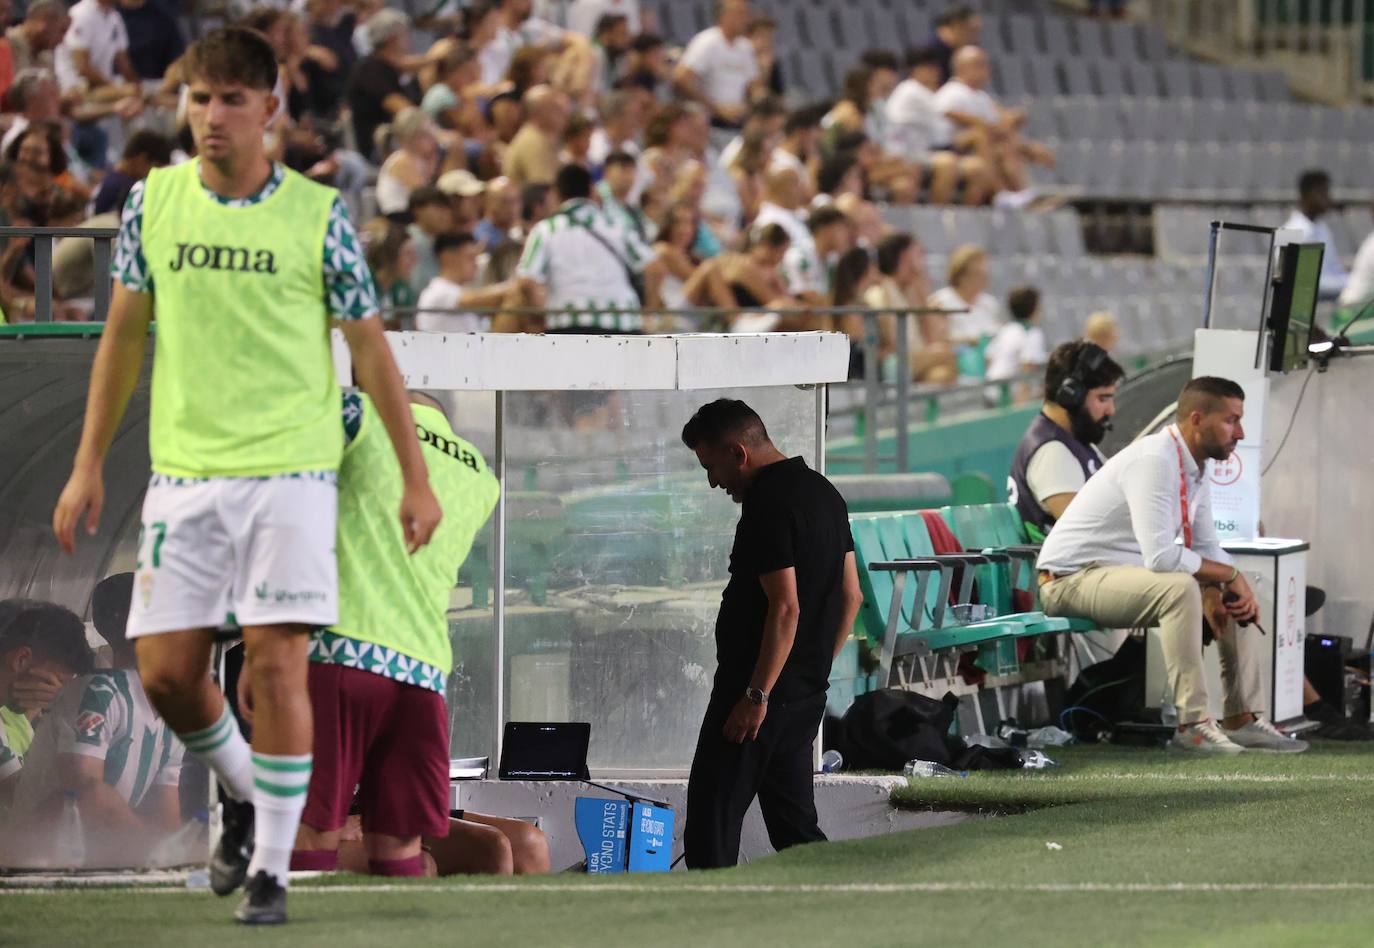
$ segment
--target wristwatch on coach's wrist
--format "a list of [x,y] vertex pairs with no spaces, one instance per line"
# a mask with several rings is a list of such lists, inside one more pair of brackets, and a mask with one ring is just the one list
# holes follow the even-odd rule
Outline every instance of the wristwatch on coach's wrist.
[[751,687],[746,689],[745,696],[747,700],[756,705],[767,705],[769,697],[768,693],[757,688]]

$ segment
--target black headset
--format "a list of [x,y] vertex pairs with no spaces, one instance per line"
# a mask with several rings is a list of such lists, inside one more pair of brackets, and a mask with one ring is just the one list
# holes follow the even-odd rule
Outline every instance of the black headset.
[[1096,344],[1084,342],[1078,352],[1072,370],[1061,382],[1053,397],[1054,402],[1068,411],[1072,411],[1081,407],[1086,400],[1088,389],[1088,378],[1101,369],[1110,358],[1107,352]]

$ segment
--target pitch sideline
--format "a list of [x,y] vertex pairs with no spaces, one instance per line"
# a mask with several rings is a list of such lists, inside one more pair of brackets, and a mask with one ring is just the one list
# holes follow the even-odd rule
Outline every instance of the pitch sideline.
[[[662,895],[683,894],[745,894],[749,895],[834,894],[915,894],[972,893],[1109,894],[1262,893],[1374,892],[1374,882],[1288,883],[1276,882],[1201,883],[1050,883],[1018,884],[971,882],[790,884],[631,884],[618,882],[597,884],[476,884],[472,883],[399,885],[387,883],[325,886],[297,885],[290,887],[294,894],[455,894],[538,894],[619,895],[629,893]],[[14,886],[0,889],[0,895],[57,895],[83,891],[110,891],[125,894],[205,894],[200,890],[149,885],[116,886],[89,883],[72,885]]]

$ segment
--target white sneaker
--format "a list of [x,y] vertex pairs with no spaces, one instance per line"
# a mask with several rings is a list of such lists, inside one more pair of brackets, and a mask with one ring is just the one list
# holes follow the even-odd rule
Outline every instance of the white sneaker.
[[1232,740],[1209,719],[1185,727],[1176,731],[1168,743],[1170,749],[1203,754],[1234,754],[1243,752],[1245,748]]
[[1309,744],[1305,741],[1287,736],[1266,719],[1257,716],[1255,720],[1237,729],[1226,729],[1225,733],[1232,742],[1248,749],[1285,753],[1299,753],[1309,749]]

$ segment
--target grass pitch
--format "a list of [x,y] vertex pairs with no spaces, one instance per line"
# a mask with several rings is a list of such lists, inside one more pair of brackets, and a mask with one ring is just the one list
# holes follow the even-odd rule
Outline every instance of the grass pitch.
[[290,926],[274,930],[244,930],[229,921],[233,902],[179,889],[0,893],[0,945],[262,946],[561,945],[1058,945],[1354,946],[1374,943],[1374,747],[1320,744],[1304,756],[1245,754],[1233,759],[1186,759],[1161,751],[1090,747],[1062,749],[1060,770],[919,781],[896,795],[903,807],[976,810],[997,816],[947,827],[798,849],[733,870],[597,880],[566,875],[517,881],[458,879],[379,885],[376,880],[344,875],[293,887]]

